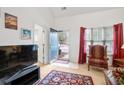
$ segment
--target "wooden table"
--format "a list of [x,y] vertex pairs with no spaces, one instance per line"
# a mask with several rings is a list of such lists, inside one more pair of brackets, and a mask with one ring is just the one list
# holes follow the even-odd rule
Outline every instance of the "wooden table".
[[124,67],[124,59],[114,59],[113,66],[116,67]]

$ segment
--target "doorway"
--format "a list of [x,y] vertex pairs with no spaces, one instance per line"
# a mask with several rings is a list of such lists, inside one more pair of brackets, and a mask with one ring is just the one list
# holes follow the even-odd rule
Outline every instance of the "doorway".
[[60,63],[65,64],[69,63],[69,34],[66,30],[66,32],[62,31],[58,31],[54,29],[51,28],[50,31],[50,36],[49,34],[50,38],[50,50],[49,55],[50,63],[54,63],[52,62],[56,63]]
[[59,43],[59,54],[58,59],[64,61],[69,61],[69,32],[67,31],[63,31],[58,33]]
[[43,63],[45,62],[44,57],[44,46],[45,42],[44,41],[45,37],[44,39],[45,33],[43,27],[37,24],[35,24],[34,37],[34,44],[37,44],[38,46],[38,62]]
[[50,47],[49,58],[50,62],[55,62],[53,61],[57,60],[58,54],[58,43],[59,45],[58,38],[58,34],[56,30],[51,28],[50,29]]

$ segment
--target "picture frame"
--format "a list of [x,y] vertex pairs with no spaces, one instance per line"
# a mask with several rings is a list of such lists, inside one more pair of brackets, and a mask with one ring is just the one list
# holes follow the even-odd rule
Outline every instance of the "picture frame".
[[17,30],[18,28],[18,23],[17,25],[18,21],[18,18],[16,16],[6,13],[5,14],[5,28]]
[[30,40],[31,38],[31,34],[32,34],[31,30],[23,28],[21,28],[21,39],[24,40]]

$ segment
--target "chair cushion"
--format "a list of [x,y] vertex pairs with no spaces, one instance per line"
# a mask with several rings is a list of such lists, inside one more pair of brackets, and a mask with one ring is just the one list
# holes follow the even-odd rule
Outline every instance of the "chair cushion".
[[95,59],[91,58],[90,60],[89,58],[89,62],[92,64],[106,64],[105,60],[97,59]]

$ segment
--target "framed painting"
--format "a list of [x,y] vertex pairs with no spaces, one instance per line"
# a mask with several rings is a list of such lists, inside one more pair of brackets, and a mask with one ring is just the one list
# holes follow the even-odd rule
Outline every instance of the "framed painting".
[[22,28],[21,31],[21,39],[23,40],[27,40],[31,39],[31,30]]
[[18,26],[17,28],[17,17],[7,13],[5,13],[5,28],[17,30]]

